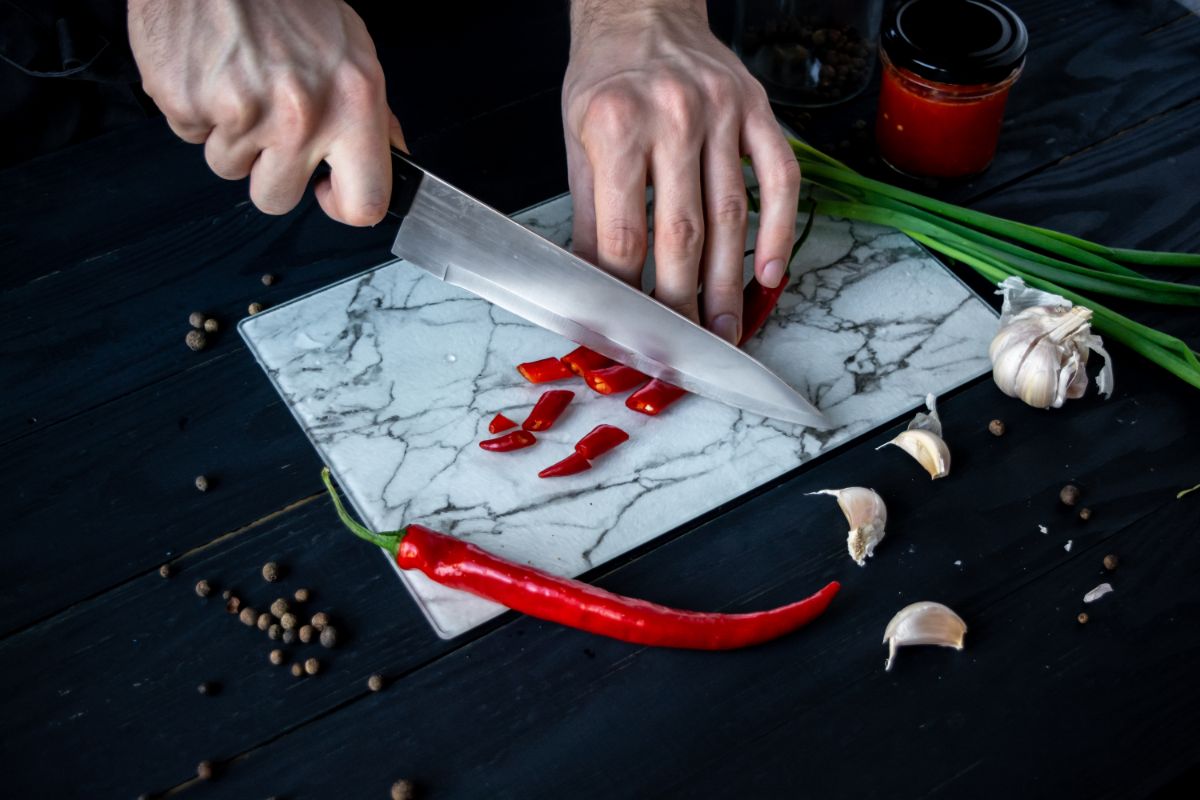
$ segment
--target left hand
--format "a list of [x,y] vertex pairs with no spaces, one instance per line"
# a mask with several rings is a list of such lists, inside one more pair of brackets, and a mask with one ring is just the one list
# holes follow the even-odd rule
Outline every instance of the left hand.
[[[747,219],[747,201],[740,157],[749,154],[760,186],[761,210],[755,257],[755,277],[768,288],[779,285],[794,239],[801,170],[772,113],[765,92],[736,57],[709,30],[703,0],[573,0],[571,57],[563,87],[563,112],[570,186],[574,204],[574,248],[581,256],[638,287],[647,253],[645,187],[654,185],[655,296],[660,301],[736,344],[741,335],[743,258]],[[698,307],[698,286],[703,283],[703,309]]]

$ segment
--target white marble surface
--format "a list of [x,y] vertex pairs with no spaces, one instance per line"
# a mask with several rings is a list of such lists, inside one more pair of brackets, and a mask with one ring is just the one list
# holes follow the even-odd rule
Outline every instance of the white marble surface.
[[[818,217],[811,236],[792,266],[793,279],[777,311],[748,349],[825,411],[838,427],[819,433],[748,414],[693,395],[655,419],[631,412],[620,398],[596,396],[579,380],[552,385],[576,390],[576,399],[558,423],[531,448],[503,455],[479,449],[491,416],[501,411],[519,423],[545,387],[530,386],[513,369],[518,362],[567,353],[574,345],[402,262],[393,262],[250,318],[240,325],[242,334],[367,525],[387,531],[413,520],[466,539],[505,557],[566,575],[578,575],[699,515],[920,404],[926,393],[940,394],[988,370],[986,350],[996,324],[992,309],[905,236],[872,226]],[[466,594],[442,588],[420,574],[399,572],[439,635],[450,638],[500,613],[502,608]],[[536,472],[565,456],[584,433],[603,421],[628,430],[632,439],[577,476],[543,481]],[[563,245],[570,231],[570,199],[564,196],[518,215],[518,220]]]

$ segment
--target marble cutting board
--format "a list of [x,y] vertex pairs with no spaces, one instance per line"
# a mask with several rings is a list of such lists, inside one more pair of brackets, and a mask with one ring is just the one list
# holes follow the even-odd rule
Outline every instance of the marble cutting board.
[[[921,404],[926,393],[940,394],[988,371],[987,347],[996,326],[996,312],[911,240],[886,228],[817,216],[812,234],[792,265],[792,281],[766,328],[746,348],[822,409],[837,427],[819,432],[749,414],[699,397],[687,397],[656,419],[626,410],[622,398],[596,396],[580,380],[553,385],[577,391],[567,413],[529,449],[503,455],[480,450],[490,417],[500,411],[520,423],[542,390],[525,382],[513,367],[523,361],[567,353],[574,345],[401,261],[392,261],[244,320],[239,331],[367,526],[391,531],[412,520],[463,538],[505,557],[564,575],[578,575],[698,516]],[[449,639],[503,612],[500,606],[435,584],[420,573],[397,570],[439,636]],[[537,471],[565,456],[584,433],[604,421],[628,430],[632,439],[580,475],[550,480],[537,479]],[[569,245],[572,201],[565,195],[516,215],[518,221],[559,244]]]

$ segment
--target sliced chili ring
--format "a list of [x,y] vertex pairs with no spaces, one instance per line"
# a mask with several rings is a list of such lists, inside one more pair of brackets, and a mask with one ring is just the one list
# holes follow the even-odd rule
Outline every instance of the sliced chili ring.
[[491,421],[488,426],[489,433],[498,433],[516,426],[516,423],[501,413],[498,413]]
[[478,444],[482,449],[495,452],[507,452],[531,446],[537,441],[532,433],[524,430],[517,430],[496,438],[482,441]]
[[572,372],[582,377],[588,372],[612,366],[615,362],[607,357],[584,346],[580,346],[560,359],[563,364]]
[[575,452],[558,462],[542,470],[538,474],[539,478],[561,477],[576,474],[590,469],[591,465],[588,460],[577,452]]
[[522,376],[531,383],[537,384],[559,380],[572,376],[572,370],[558,358],[549,357],[540,360],[518,364],[517,369]]
[[608,395],[626,391],[648,380],[648,376],[628,366],[618,364],[584,373],[584,378],[589,387],[598,393]]
[[657,379],[653,379],[628,397],[625,404],[630,409],[647,415],[656,416],[676,401],[687,394],[686,390]]
[[574,392],[567,390],[551,390],[543,393],[522,425],[526,431],[541,431],[549,429],[559,417],[575,396]]
[[594,459],[608,452],[629,439],[629,435],[621,429],[615,426],[607,424],[600,424],[582,438],[575,446],[575,452],[586,459]]

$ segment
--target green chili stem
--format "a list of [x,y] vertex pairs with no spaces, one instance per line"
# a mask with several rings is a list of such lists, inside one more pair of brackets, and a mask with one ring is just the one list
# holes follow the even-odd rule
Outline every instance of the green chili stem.
[[344,525],[357,536],[386,550],[395,558],[399,544],[406,532],[402,531],[386,533],[379,533],[371,530],[361,524],[349,514],[332,482],[329,467],[322,468],[321,477],[331,498],[338,516]]

